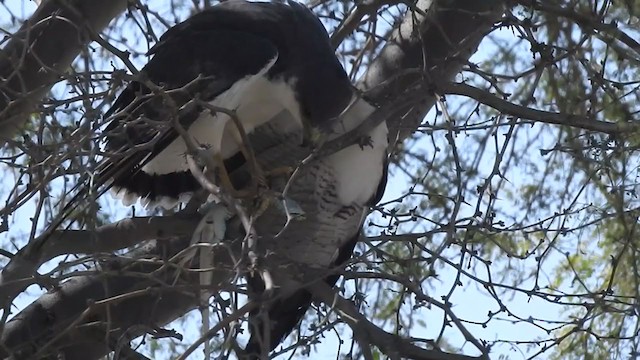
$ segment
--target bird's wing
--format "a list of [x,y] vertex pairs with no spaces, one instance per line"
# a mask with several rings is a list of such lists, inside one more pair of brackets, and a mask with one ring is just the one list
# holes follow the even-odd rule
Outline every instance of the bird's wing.
[[[208,102],[225,92],[238,82],[245,81],[262,72],[273,63],[278,54],[274,45],[264,38],[237,30],[191,28],[184,26],[170,30],[151,51],[154,56],[142,71],[142,76],[152,83],[165,89],[165,95],[151,95],[154,91],[140,81],[132,82],[121,94],[107,114],[114,114],[116,118],[107,128],[107,151],[123,155],[107,164],[100,173],[101,184],[113,178],[115,183],[132,175],[174,141],[179,135],[170,121],[177,116],[183,128],[188,128],[196,119],[203,109],[195,103],[188,103],[195,98]],[[140,150],[130,151],[132,147]]]
[[[239,29],[229,29],[222,24],[202,18],[222,15],[212,12],[199,14],[167,31],[149,52],[153,57],[139,73],[138,78],[125,88],[104,116],[114,118],[105,129],[106,155],[94,173],[83,176],[77,184],[74,197],[68,202],[58,219],[52,223],[51,229],[55,229],[77,209],[82,199],[91,191],[99,196],[123,180],[130,180],[141,168],[175,140],[178,135],[171,121],[177,117],[185,129],[197,119],[203,109],[199,106],[190,106],[189,101],[197,97],[205,102],[214,99],[238,82],[264,72],[266,67],[272,66],[279,53],[276,46],[265,38]],[[179,185],[178,181],[194,182],[188,186],[199,188],[192,177],[183,177],[173,182]],[[149,83],[164,89],[160,92],[150,88]],[[231,163],[237,158],[231,158],[227,161]]]

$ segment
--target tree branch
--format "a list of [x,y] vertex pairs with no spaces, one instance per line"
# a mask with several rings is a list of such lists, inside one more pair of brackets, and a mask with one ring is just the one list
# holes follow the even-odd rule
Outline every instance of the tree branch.
[[[166,242],[152,242],[130,255],[124,265],[120,263],[99,274],[75,277],[43,296],[7,323],[0,337],[0,356],[18,355],[27,357],[62,329],[67,329],[66,335],[57,341],[55,347],[65,359],[96,359],[108,353],[112,346],[108,339],[125,335],[128,339],[141,335],[141,330],[126,331],[135,324],[149,324],[161,326],[179,317],[198,304],[197,297],[177,290],[175,286],[168,290],[158,284],[170,284],[176,273],[156,264],[138,263],[131,264],[131,258],[166,258],[178,253],[189,245],[189,239],[178,239]],[[415,83],[415,75],[394,80],[387,87],[387,81],[394,79],[406,69],[424,69],[434,83],[449,81],[456,75],[502,13],[502,0],[440,0],[436,9],[431,1],[421,0],[414,7],[420,11],[411,11],[358,85],[380,106],[392,100],[410,84]],[[33,55],[31,63],[19,67],[21,78],[30,78],[29,86],[19,84],[12,90],[3,90],[10,106],[2,105],[0,115],[0,136],[8,137],[27,119],[21,115],[27,113],[49,88],[55,79],[55,71],[47,70],[48,76],[38,79],[39,63]],[[88,331],[85,325],[68,330],[67,326],[87,308],[87,299],[100,299],[148,288],[156,289],[119,302],[103,314],[95,314],[97,326]],[[433,94],[424,93],[424,101],[400,108],[386,119],[392,129],[404,129],[400,136],[408,136],[434,104]],[[401,341],[399,345],[393,343],[387,333],[370,324],[365,335],[372,335],[381,343],[376,345],[391,352],[397,348],[415,359],[425,355],[425,350]],[[214,277],[219,283],[232,278],[233,271],[227,270],[234,264],[228,250],[219,247],[213,250],[219,270]],[[115,6],[110,2],[82,1],[76,0],[72,3],[91,9],[105,13],[104,20],[127,1],[119,0]],[[47,64],[48,68],[56,64],[57,72],[69,65],[80,49],[80,42],[72,42],[60,50],[68,56]],[[70,33],[62,40],[75,39],[79,36],[78,28],[61,24]],[[469,359],[464,357],[439,353],[437,359]],[[199,284],[196,276],[190,281],[184,280],[180,284]],[[345,306],[340,305],[347,315],[358,315]],[[40,8],[33,21],[44,18]],[[45,46],[38,41],[30,41],[34,47]],[[48,0],[41,7],[53,4],[56,0]],[[0,63],[7,67],[6,55]],[[49,19],[49,23],[56,24],[61,21]],[[322,300],[332,303],[333,297]],[[98,32],[99,26],[94,24],[93,29]],[[23,94],[27,99],[18,100]]]
[[199,220],[198,217],[187,218],[176,216],[168,217],[145,217],[126,219],[100,227],[94,231],[84,230],[71,230],[57,231],[50,235],[46,234],[36,239],[20,250],[0,272],[0,307],[5,308],[10,305],[14,298],[31,284],[37,283],[36,272],[40,265],[60,255],[67,254],[92,254],[102,252],[111,252],[127,248],[148,240],[191,235]]
[[[409,72],[402,76],[398,76],[403,70],[414,69],[422,69],[426,83],[437,84],[451,81],[476,50],[481,41],[492,29],[495,22],[499,20],[504,11],[504,0],[447,0],[435,2],[428,0],[419,0],[414,7],[422,11],[413,11],[408,14],[382,50],[380,55],[372,64],[358,84],[377,105],[381,106],[394,99],[394,95],[399,94],[416,82],[416,74]],[[432,93],[424,92],[422,101],[398,108],[387,120],[389,126],[391,139],[397,136],[399,141],[408,137],[419,125],[428,111],[434,106],[436,100]]]
[[613,23],[606,23],[591,14],[583,14],[575,10],[575,7],[565,7],[561,6],[555,1],[514,0],[520,5],[551,14],[569,19],[589,31],[597,30],[597,32],[608,35],[624,44],[638,55],[640,55],[640,43],[623,31],[619,29],[617,25]]
[[29,115],[41,99],[60,78],[60,74],[64,73],[83,48],[91,39],[85,28],[89,28],[96,33],[102,31],[114,17],[126,9],[128,0],[113,0],[109,1],[97,0],[47,0],[42,2],[34,14],[20,29],[0,52],[0,106],[0,148],[29,120]]
[[[57,354],[69,360],[98,359],[113,350],[110,338],[125,343],[151,329],[156,329],[172,321],[198,306],[197,273],[186,273],[166,262],[184,250],[190,242],[190,236],[166,241],[154,241],[122,257],[117,257],[103,264],[102,268],[94,274],[74,277],[48,292],[26,308],[8,322],[2,332],[0,340],[0,356],[4,358],[11,356],[16,359],[31,359],[35,351],[42,351],[43,344],[48,344],[47,353]],[[233,255],[239,256],[241,241],[236,241],[228,245],[220,245],[213,247],[212,251],[217,267],[212,273],[212,286],[209,291],[216,291],[216,284],[223,284],[232,278]],[[85,321],[77,326],[70,326],[77,322],[79,317],[84,317]],[[101,312],[92,304],[101,304]]]
[[357,309],[354,304],[340,296],[337,292],[324,282],[317,282],[309,287],[315,298],[330,306],[341,315],[341,319],[349,325],[357,336],[367,340],[378,348],[391,359],[405,358],[419,360],[458,360],[481,359],[489,359],[485,356],[477,357],[445,353],[438,350],[430,350],[421,348],[413,344],[409,341],[393,334],[386,332],[368,320]]
[[590,119],[586,116],[568,114],[545,111],[530,108],[525,106],[521,106],[502,99],[485,90],[480,89],[464,83],[456,83],[449,82],[436,85],[438,90],[442,94],[462,95],[476,100],[481,103],[497,110],[504,114],[520,118],[549,124],[562,125],[610,134],[618,134],[636,131],[640,128],[640,124],[636,122],[616,123]]

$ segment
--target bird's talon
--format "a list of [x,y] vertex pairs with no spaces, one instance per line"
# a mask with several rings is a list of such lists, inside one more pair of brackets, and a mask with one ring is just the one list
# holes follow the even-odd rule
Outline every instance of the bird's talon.
[[363,136],[358,138],[358,144],[362,151],[365,147],[369,147],[373,148],[373,140],[371,136]]

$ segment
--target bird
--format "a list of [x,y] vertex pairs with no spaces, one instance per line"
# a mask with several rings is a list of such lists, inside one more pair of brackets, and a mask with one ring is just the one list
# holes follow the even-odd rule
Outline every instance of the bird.
[[[168,30],[148,52],[153,57],[141,71],[141,76],[166,89],[183,89],[171,98],[179,109],[193,94],[199,92],[201,100],[215,106],[235,111],[247,134],[284,110],[292,114],[291,120],[279,124],[281,132],[293,132],[304,129],[304,141],[309,141],[313,131],[326,132],[351,99],[351,84],[326,37],[326,30],[317,17],[303,5],[293,2],[287,4],[229,1],[202,12]],[[136,152],[112,170],[112,187],[130,199],[140,198],[147,204],[165,204],[170,208],[176,204],[172,201],[192,192],[199,187],[189,170],[184,155],[187,151],[184,142],[168,121],[160,135],[156,125],[144,120],[162,117],[160,113],[169,111],[165,97],[138,97],[152,92],[143,81],[134,81],[120,95],[106,115],[121,113],[107,128],[106,152],[151,142],[146,150]],[[230,124],[229,116],[219,113],[214,116],[202,113],[202,106],[196,106],[180,116],[180,121],[198,143],[210,146],[211,153],[228,160],[239,151],[241,141],[236,128]],[[132,121],[131,109],[137,121]]]
[[[119,95],[105,115],[110,121],[104,130],[106,159],[95,178],[95,183],[111,190],[127,205],[139,201],[145,206],[173,208],[203,188],[192,172],[187,157],[191,151],[184,134],[191,138],[204,155],[215,159],[233,190],[243,190],[255,175],[247,147],[254,153],[256,165],[266,172],[299,163],[322,144],[352,131],[377,108],[356,90],[335,53],[324,25],[312,11],[297,2],[255,2],[232,0],[221,3],[196,14],[166,31],[149,51],[150,60]],[[343,264],[351,257],[370,207],[380,200],[387,180],[387,126],[382,122],[366,133],[366,139],[319,158],[290,177],[268,184],[277,193],[287,192],[285,199],[304,213],[303,219],[290,222],[285,211],[268,208],[255,222],[261,252],[277,254],[277,259],[267,265],[277,284],[273,300],[251,313],[250,337],[244,351],[249,359],[264,357],[293,331],[311,304],[312,294],[301,286],[306,280],[304,275],[292,277],[288,265],[292,263],[324,271]],[[256,298],[268,288],[262,276],[250,272],[247,276],[248,291]],[[322,276],[333,287],[339,276]]]

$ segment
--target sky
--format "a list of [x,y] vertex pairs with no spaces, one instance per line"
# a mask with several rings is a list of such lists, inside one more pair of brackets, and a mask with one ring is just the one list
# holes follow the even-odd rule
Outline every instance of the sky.
[[[531,340],[541,337],[546,338],[548,334],[535,325],[525,322],[515,322],[510,318],[502,321],[491,321],[488,327],[477,325],[468,325],[468,329],[479,339],[492,340]],[[481,323],[487,319],[488,312],[497,310],[499,306],[495,301],[486,295],[486,291],[467,284],[461,290],[457,290],[451,301],[454,305],[453,311],[460,318]],[[558,308],[536,298],[529,298],[519,293],[503,297],[504,304],[517,316],[524,319],[531,317],[553,320],[558,317]],[[422,337],[436,337],[441,329],[443,314],[434,307],[428,309],[423,308],[413,314],[414,318],[423,320],[426,326],[416,326],[411,335]],[[26,235],[30,229],[29,216],[35,209],[31,203],[23,208],[11,218],[11,233],[0,234],[0,241],[4,244],[10,243],[10,239]],[[396,169],[392,169],[390,179],[382,203],[386,202],[401,196],[412,183],[410,179]],[[457,271],[448,265],[439,275],[438,280],[430,283],[431,288],[428,292],[433,298],[438,299],[450,290]],[[457,349],[471,355],[478,355],[473,346],[465,340],[458,330],[449,328],[445,334],[445,339]],[[527,348],[522,346],[517,349],[506,346],[496,346],[492,355],[493,359],[505,355],[512,359],[526,358]],[[334,337],[325,340],[318,353],[314,354],[313,359],[335,359],[335,349],[338,339]],[[31,1],[10,1],[5,3],[16,15],[31,14],[35,8],[35,3]],[[496,45],[485,41],[471,60],[476,63],[481,63],[493,56]],[[41,292],[33,287],[17,299],[16,304],[18,308],[24,307]],[[196,325],[182,329],[186,336],[185,344],[188,340],[197,338]],[[414,143],[414,149],[430,149],[434,146],[426,138]],[[6,9],[0,8],[0,26],[4,27],[10,20]],[[520,179],[516,173],[508,179],[516,186],[525,179]],[[4,177],[3,188],[13,183],[13,178]],[[54,261],[40,269],[44,272],[56,265]],[[505,33],[497,35],[506,39],[513,39],[512,34]],[[433,122],[435,114],[433,111],[425,117]],[[487,275],[478,270],[477,275],[486,279]],[[485,160],[488,166],[492,165],[489,161],[492,157],[488,155]],[[198,359],[202,357],[199,352],[191,358]],[[121,208],[119,212],[124,215],[129,211]],[[455,140],[463,146],[464,138]],[[152,1],[148,3],[153,7],[158,1]],[[192,315],[195,323],[198,315]],[[462,211],[472,211],[471,207]]]

